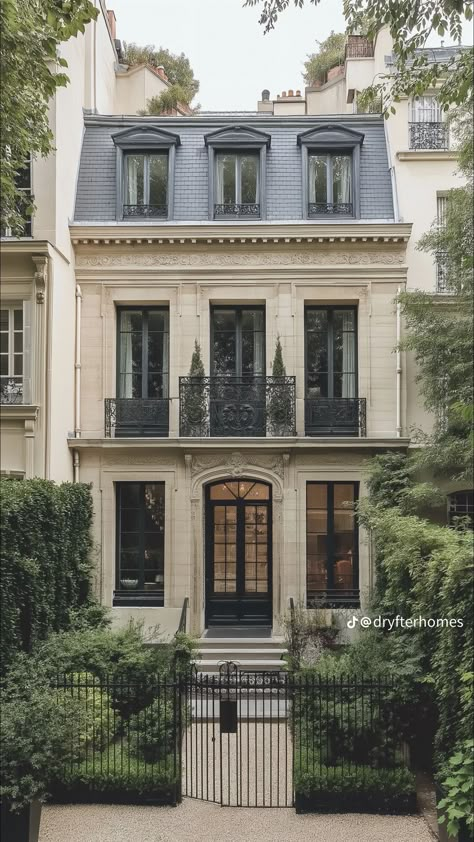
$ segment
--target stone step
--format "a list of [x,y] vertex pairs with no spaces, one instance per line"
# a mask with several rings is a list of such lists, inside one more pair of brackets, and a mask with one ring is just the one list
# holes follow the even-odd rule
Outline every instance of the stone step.
[[196,644],[199,650],[218,648],[219,649],[243,650],[256,648],[260,648],[268,650],[284,648],[284,639],[279,637],[277,638],[222,638],[202,637],[196,640]]
[[[245,659],[239,658],[238,663],[241,671],[269,671],[280,670],[285,667],[285,662],[281,660],[266,658]],[[198,670],[203,673],[214,673],[219,672],[219,664],[224,658],[210,659],[207,658],[203,659],[197,659],[195,663]]]
[[242,659],[248,660],[261,659],[274,659],[278,661],[286,654],[287,650],[283,648],[248,648],[244,649],[240,648],[224,648],[208,647],[199,649],[200,654],[207,659],[238,661]]

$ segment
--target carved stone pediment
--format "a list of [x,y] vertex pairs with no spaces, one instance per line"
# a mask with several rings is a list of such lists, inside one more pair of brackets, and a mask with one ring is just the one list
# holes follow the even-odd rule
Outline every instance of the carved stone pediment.
[[197,456],[193,456],[191,462],[191,474],[193,477],[200,473],[219,467],[222,469],[222,475],[236,477],[252,474],[252,467],[259,468],[272,472],[282,479],[284,475],[284,463],[283,456],[279,454],[254,454],[251,452],[244,454],[238,451],[230,453],[214,454],[204,454]]

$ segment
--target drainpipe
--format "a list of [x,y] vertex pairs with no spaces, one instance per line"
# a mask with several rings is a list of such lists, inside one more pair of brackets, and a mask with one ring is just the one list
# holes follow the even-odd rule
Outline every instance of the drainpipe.
[[[74,415],[74,432],[75,438],[81,438],[80,419],[81,378],[81,318],[82,294],[80,286],[76,283],[76,305],[75,320],[76,324],[75,347],[75,361],[74,365],[75,371]],[[79,482],[80,470],[80,460],[78,450],[73,451],[73,474],[75,483]]]
[[387,121],[384,119],[384,128],[386,145],[389,164],[389,169],[391,181],[394,212],[394,219],[395,223],[400,222],[399,204],[395,169],[393,164],[390,144],[387,125]]
[[402,433],[401,412],[401,401],[402,379],[401,350],[400,351],[401,331],[401,304],[399,298],[402,289],[398,286],[397,294],[396,317],[396,374],[397,378],[396,395],[396,436],[400,438]]

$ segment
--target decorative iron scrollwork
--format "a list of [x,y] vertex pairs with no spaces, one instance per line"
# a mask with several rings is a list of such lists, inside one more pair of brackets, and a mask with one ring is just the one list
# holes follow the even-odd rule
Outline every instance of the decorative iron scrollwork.
[[135,205],[127,204],[123,206],[123,214],[124,218],[166,218],[168,214],[168,210],[167,205],[151,205],[139,204]]
[[327,203],[319,202],[317,203],[309,203],[308,208],[308,215],[310,218],[324,215],[340,215],[353,216],[353,203]]
[[329,436],[333,435],[366,437],[366,398],[305,398],[305,421],[306,435],[314,435]]
[[169,429],[169,399],[150,399],[117,398],[105,400],[105,437],[163,437],[168,435]]
[[0,404],[13,404],[17,405],[23,403],[23,382],[21,378],[14,377],[2,376],[0,379]]
[[415,122],[409,123],[409,135],[410,149],[417,150],[447,150],[449,147],[449,129],[447,123],[439,122]]
[[223,204],[214,204],[214,218],[225,217],[260,217],[260,203],[247,203],[243,204],[235,203],[227,203]]

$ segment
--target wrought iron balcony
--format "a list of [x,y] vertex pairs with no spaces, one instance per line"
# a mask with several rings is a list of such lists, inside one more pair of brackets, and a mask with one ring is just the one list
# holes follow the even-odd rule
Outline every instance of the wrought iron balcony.
[[0,379],[0,404],[18,405],[23,403],[23,381],[21,377],[9,376],[2,376]]
[[307,596],[307,608],[335,608],[360,607],[360,593],[359,589],[351,588],[345,589],[335,588],[337,589],[315,590],[308,589]]
[[307,436],[343,436],[366,437],[366,398],[315,398],[307,397],[305,401],[305,430]]
[[134,205],[130,204],[123,204],[123,218],[167,218],[168,213],[168,209],[167,205],[152,205],[138,204]]
[[436,292],[440,294],[445,294],[449,293],[448,284],[447,252],[438,252],[436,255]]
[[180,377],[180,435],[192,437],[273,436],[295,436],[295,404],[296,390],[294,377],[272,377],[258,376],[252,377],[215,376],[211,377]]
[[311,218],[328,215],[336,215],[353,216],[353,203],[323,203],[319,202],[317,203],[309,203],[308,208],[308,217]]
[[144,437],[167,437],[169,430],[169,399],[149,399],[114,398],[105,400],[105,436],[109,438]]
[[449,150],[449,129],[447,123],[439,122],[413,122],[409,123],[409,141],[410,149],[417,150]]
[[226,203],[222,204],[214,204],[214,218],[223,218],[227,217],[231,218],[250,217],[256,218],[260,217],[260,203],[246,203],[242,204],[234,203]]

